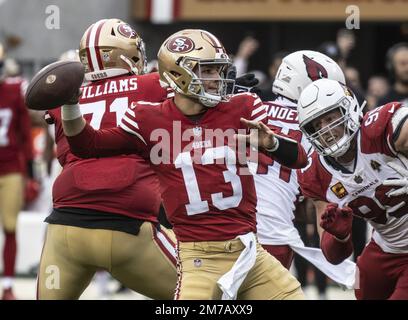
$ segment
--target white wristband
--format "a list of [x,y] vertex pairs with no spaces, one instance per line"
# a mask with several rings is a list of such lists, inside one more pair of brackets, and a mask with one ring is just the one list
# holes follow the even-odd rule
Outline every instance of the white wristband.
[[62,120],[67,120],[67,121],[76,119],[82,117],[82,114],[80,110],[79,104],[74,104],[76,105],[63,105],[61,109],[61,116]]
[[336,237],[333,235],[333,236],[335,239],[336,240],[339,242],[343,243],[347,242],[350,238],[351,237],[351,233],[349,233],[344,239],[340,239]]
[[273,137],[275,142],[274,147],[270,148],[272,149],[266,149],[266,148],[264,149],[268,152],[272,152],[276,151],[279,147],[279,138],[278,140],[275,136]]

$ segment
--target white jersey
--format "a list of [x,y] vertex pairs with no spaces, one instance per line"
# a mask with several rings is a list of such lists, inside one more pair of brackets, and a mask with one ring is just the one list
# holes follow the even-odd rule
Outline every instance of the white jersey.
[[[402,177],[386,164],[391,161],[395,161],[400,165],[404,165],[394,148],[394,137],[400,128],[400,124],[408,117],[408,108],[404,107],[398,103],[390,103],[372,111],[365,116],[360,130],[357,137],[357,155],[354,171],[340,170],[339,166],[334,162],[329,163],[330,158],[326,158],[314,153],[309,159],[310,163],[299,176],[302,190],[305,195],[316,199],[339,204],[339,207],[349,206],[353,210],[353,214],[362,218],[369,222],[374,229],[373,240],[387,253],[408,253],[408,195],[388,198],[387,193],[395,187],[381,185],[385,179],[400,178]],[[396,118],[403,120],[395,123]]]
[[[256,192],[258,200],[257,205],[257,226],[258,238],[261,244],[272,245],[279,245],[288,244],[288,238],[293,228],[293,224],[295,205],[299,192],[299,185],[297,180],[296,171],[285,167],[265,156],[260,155],[259,164],[249,163],[250,169],[254,176]],[[296,104],[287,99],[281,97],[272,102],[265,102],[269,118],[268,122],[268,126],[273,128],[280,132],[289,136],[302,144],[306,152],[311,148],[310,144],[302,134],[299,128],[297,116]]]

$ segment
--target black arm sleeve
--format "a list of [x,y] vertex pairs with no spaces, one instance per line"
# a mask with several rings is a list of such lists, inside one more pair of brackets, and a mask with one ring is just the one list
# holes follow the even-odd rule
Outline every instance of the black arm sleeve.
[[265,154],[277,161],[281,164],[289,168],[296,169],[305,167],[307,164],[307,156],[305,151],[301,144],[291,139],[286,138],[275,135],[279,142],[278,149],[272,152],[265,151]]

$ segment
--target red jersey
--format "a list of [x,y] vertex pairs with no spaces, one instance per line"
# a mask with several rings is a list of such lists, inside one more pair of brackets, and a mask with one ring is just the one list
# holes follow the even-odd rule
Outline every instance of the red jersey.
[[[82,159],[75,156],[70,152],[69,146],[63,132],[61,117],[61,108],[50,110],[46,116],[48,123],[55,123],[55,138],[57,146],[57,158],[64,169],[55,181],[53,188],[53,208],[61,208],[68,207],[89,209],[124,215],[144,220],[157,221],[157,215],[160,204],[159,187],[157,178],[149,164],[138,155],[127,155],[105,158]],[[167,96],[167,91],[160,86],[158,73],[136,76],[123,76],[97,81],[84,86],[82,95],[79,102],[82,113],[87,122],[95,129],[115,127],[119,125],[122,117],[128,107],[130,101],[146,100],[151,101],[163,101]]]
[[7,174],[13,172],[25,172],[26,168],[26,161],[33,159],[31,132],[31,123],[27,107],[24,102],[24,95],[25,81],[19,77],[13,78],[6,78],[4,81],[0,81],[0,175]]
[[244,134],[247,130],[240,121],[240,118],[266,122],[267,114],[261,100],[255,95],[244,93],[233,96],[229,102],[219,103],[215,108],[208,108],[205,114],[199,119],[185,116],[170,99],[156,104],[142,102],[134,104],[127,110],[120,128],[96,131],[87,125],[80,134],[69,138],[71,149],[77,154],[87,158],[95,154],[106,156],[113,154],[137,152],[150,160],[160,181],[161,193],[166,212],[179,241],[218,241],[230,239],[243,234],[256,231],[256,198],[253,177],[248,171],[246,160],[238,159],[233,135],[239,131]]

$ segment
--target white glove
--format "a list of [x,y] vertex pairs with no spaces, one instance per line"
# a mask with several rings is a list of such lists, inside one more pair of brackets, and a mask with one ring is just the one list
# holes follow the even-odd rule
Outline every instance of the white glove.
[[400,187],[400,188],[389,193],[388,196],[399,196],[404,194],[408,194],[408,170],[402,166],[397,164],[394,162],[388,162],[387,165],[400,174],[403,178],[399,179],[390,179],[384,180],[383,185],[387,186],[391,186]]

